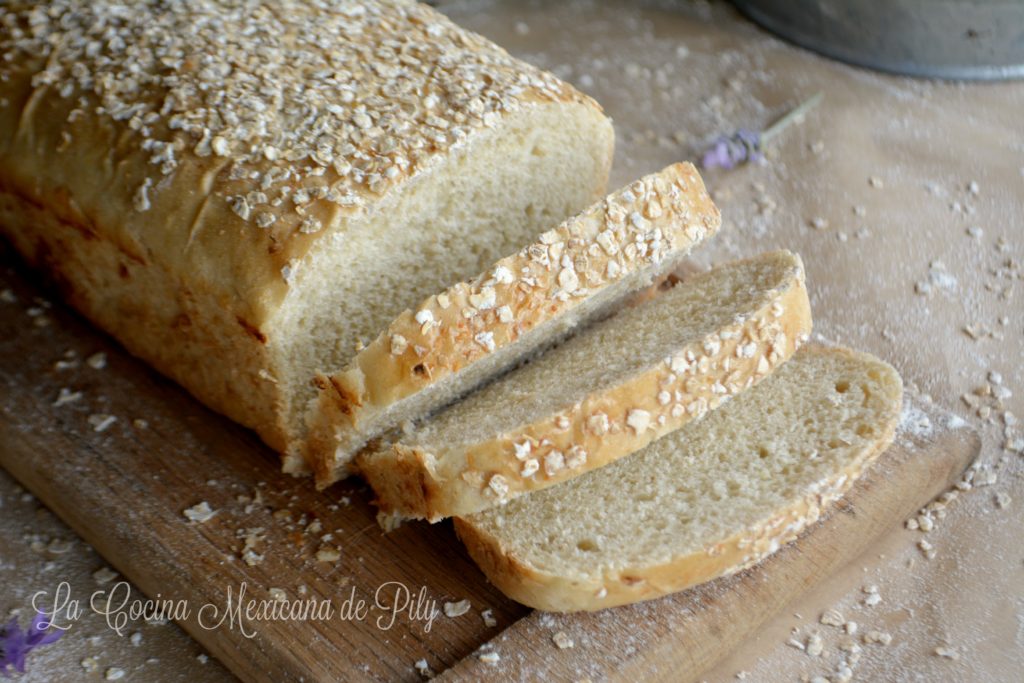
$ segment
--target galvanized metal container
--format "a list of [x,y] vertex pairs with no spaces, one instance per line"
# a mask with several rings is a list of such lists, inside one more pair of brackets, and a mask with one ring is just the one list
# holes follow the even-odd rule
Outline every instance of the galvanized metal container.
[[770,31],[805,48],[848,63],[899,74],[952,79],[1003,79],[1024,77],[1024,0],[732,0],[743,13]]

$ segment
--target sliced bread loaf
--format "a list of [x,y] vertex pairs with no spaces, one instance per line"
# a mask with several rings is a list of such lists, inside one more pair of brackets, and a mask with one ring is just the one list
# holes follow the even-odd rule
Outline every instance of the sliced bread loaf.
[[847,490],[869,463],[891,442],[901,409],[902,382],[893,368],[869,355],[809,344],[761,384],[705,418],[656,441],[641,452],[554,488],[517,499],[506,506],[456,520],[456,530],[488,578],[511,598],[535,608],[554,611],[593,610],[662,596],[754,564],[794,538]]
[[316,470],[318,485],[324,486],[348,474],[351,457],[371,439],[407,420],[424,416],[524,358],[539,347],[562,338],[574,325],[600,314],[629,292],[649,284],[654,276],[674,266],[696,244],[713,234],[720,226],[720,214],[709,197],[695,168],[689,164],[676,164],[633,183],[539,237],[538,241],[493,264],[473,281],[459,283],[444,292],[427,298],[414,310],[406,310],[340,372],[316,377],[320,397],[311,407],[306,457]]
[[728,264],[686,280],[657,297],[592,326],[551,351],[442,412],[385,449],[360,455],[357,466],[376,492],[382,515],[435,521],[448,516],[469,514],[595,469],[636,450],[704,413],[761,379],[791,354],[812,328],[802,264],[798,256],[782,251]]
[[613,149],[613,127],[596,103],[570,86],[453,23],[433,8],[406,0],[194,2],[124,2],[117,0],[0,3],[0,231],[30,261],[51,275],[71,304],[137,354],[213,408],[254,429],[274,448],[286,453],[286,468],[301,471],[307,404],[317,394],[309,382],[317,371],[341,369],[401,311],[457,280],[470,277],[551,225],[603,196]]

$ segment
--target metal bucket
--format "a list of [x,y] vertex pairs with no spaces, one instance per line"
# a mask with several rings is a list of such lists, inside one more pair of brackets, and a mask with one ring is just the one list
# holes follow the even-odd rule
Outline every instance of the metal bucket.
[[733,0],[735,5],[750,18],[772,32],[802,47],[845,62],[897,74],[950,79],[1006,79],[1024,77],[1024,0]]

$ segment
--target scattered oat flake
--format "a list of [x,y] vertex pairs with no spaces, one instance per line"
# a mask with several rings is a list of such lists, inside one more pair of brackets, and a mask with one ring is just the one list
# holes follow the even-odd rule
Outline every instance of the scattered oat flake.
[[823,641],[820,635],[816,633],[809,635],[806,643],[805,650],[808,655],[814,657],[818,657],[823,653],[824,649]]
[[500,656],[497,652],[491,651],[490,652],[486,652],[479,655],[479,660],[486,663],[493,664],[500,662]]
[[92,673],[96,673],[99,669],[99,663],[97,658],[93,656],[83,658],[80,662],[81,667],[87,672]]
[[86,362],[91,368],[99,370],[104,369],[107,363],[107,358],[105,352],[98,352],[89,356],[86,360]]
[[105,680],[111,681],[123,679],[126,674],[125,670],[118,667],[109,667],[105,672],[104,676]]
[[893,637],[889,633],[876,630],[872,630],[865,633],[863,637],[863,642],[866,644],[874,644],[887,645],[891,643]]
[[46,549],[49,553],[58,555],[67,553],[73,546],[73,542],[66,539],[54,539],[47,545]]
[[954,648],[946,646],[938,646],[933,651],[935,655],[955,661],[960,659],[960,653]]
[[560,631],[555,633],[552,637],[554,644],[560,649],[568,649],[573,648],[575,644],[572,638],[568,636],[565,632]]
[[203,501],[183,511],[183,515],[192,522],[201,523],[205,523],[215,516],[217,512],[211,508],[208,502]]
[[430,679],[434,677],[435,673],[429,666],[428,661],[424,658],[418,660],[414,663],[414,667],[423,679]]
[[833,609],[834,610],[829,610],[822,614],[820,619],[820,623],[828,626],[839,627],[843,625],[845,621],[841,613]]
[[93,414],[88,417],[88,422],[92,427],[94,432],[101,433],[105,431],[117,421],[117,417],[109,414]]
[[1003,509],[1008,507],[1012,501],[1011,497],[1008,493],[1000,491],[995,494],[995,503],[998,508]]
[[486,627],[491,628],[497,626],[497,620],[494,618],[492,609],[486,609],[481,612],[481,617]]
[[462,616],[470,610],[471,604],[469,599],[465,599],[455,602],[444,602],[444,611],[445,615],[451,618]]
[[53,403],[53,407],[60,407],[79,400],[83,397],[83,393],[80,391],[73,391],[66,387],[60,389],[58,397]]
[[110,568],[108,567],[104,567],[92,573],[92,577],[97,585],[104,585],[109,583],[118,577],[118,573]]

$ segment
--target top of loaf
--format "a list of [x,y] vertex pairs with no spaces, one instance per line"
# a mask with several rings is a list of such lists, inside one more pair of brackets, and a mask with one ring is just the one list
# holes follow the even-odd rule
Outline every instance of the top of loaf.
[[[159,195],[176,186],[167,180],[182,172],[205,180],[204,190],[261,237],[252,237],[276,255],[275,267],[287,282],[293,262],[309,249],[309,236],[371,208],[393,186],[415,175],[478,131],[494,126],[502,116],[530,103],[586,99],[548,73],[520,62],[486,39],[460,28],[428,6],[403,0],[140,0],[56,0],[52,2],[16,2],[0,9],[0,109],[34,113],[41,97],[65,119],[39,131],[54,148],[72,146],[99,125],[115,131],[120,153],[141,159],[122,172],[126,208],[142,215],[156,207]],[[176,247],[191,247],[195,226],[184,225]]]

